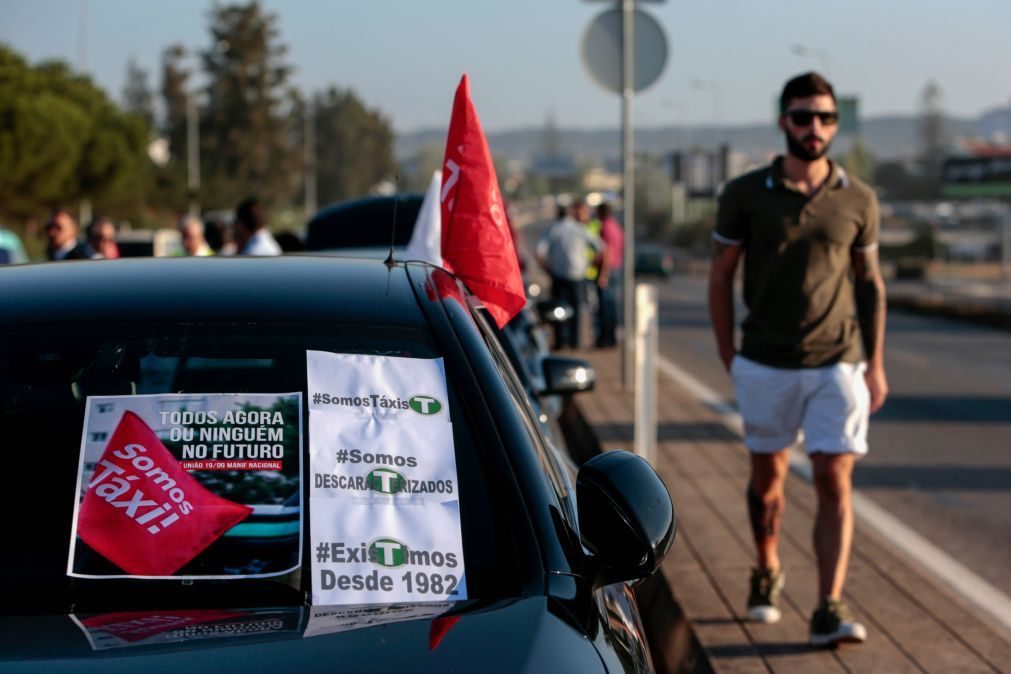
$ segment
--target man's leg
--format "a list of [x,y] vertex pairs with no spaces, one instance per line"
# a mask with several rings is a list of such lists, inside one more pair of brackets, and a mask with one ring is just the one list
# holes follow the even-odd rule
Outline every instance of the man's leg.
[[751,476],[747,495],[749,516],[756,548],[758,568],[778,572],[781,566],[778,554],[778,535],[785,506],[785,483],[789,466],[788,448],[774,453],[751,453]]
[[819,596],[823,598],[840,599],[845,580],[853,534],[852,489],[852,477],[855,455],[851,453],[836,454],[814,453],[812,459],[815,487],[817,495],[817,512],[814,530],[814,547],[818,564]]
[[757,554],[757,565],[752,571],[747,606],[747,616],[749,620],[765,623],[775,623],[780,619],[779,596],[784,586],[785,578],[778,555],[778,534],[785,505],[785,483],[788,467],[788,453],[786,449],[773,453],[752,453],[752,472],[747,491],[748,510]]
[[818,564],[819,590],[822,599],[811,620],[810,642],[817,646],[829,646],[844,642],[862,643],[867,637],[866,627],[854,620],[841,595],[846,575],[853,533],[852,492],[852,472],[856,456],[851,453],[835,454],[813,453],[812,458],[818,503],[814,534],[814,545]]

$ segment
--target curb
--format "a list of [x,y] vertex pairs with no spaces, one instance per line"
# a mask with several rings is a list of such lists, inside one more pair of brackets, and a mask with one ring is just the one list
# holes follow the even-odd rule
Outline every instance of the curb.
[[922,296],[909,295],[887,296],[888,308],[896,308],[919,314],[936,316],[983,325],[1000,329],[1011,330],[1011,311],[993,306],[985,301],[975,302],[969,299],[956,301],[941,297],[927,294]]

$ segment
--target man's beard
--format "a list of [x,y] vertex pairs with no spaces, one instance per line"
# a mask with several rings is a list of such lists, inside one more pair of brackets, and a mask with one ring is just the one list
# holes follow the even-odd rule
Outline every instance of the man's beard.
[[788,132],[784,132],[787,142],[788,152],[801,160],[809,162],[817,160],[823,157],[828,151],[831,145],[831,141],[822,144],[819,150],[809,150],[804,144],[807,139],[815,137],[814,134],[809,134],[798,141],[793,135]]

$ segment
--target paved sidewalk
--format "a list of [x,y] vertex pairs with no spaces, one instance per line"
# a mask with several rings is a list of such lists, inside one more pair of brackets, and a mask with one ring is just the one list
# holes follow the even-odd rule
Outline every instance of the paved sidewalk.
[[[814,562],[810,541],[816,499],[811,485],[792,472],[788,480],[781,554],[787,578],[782,620],[776,625],[758,625],[742,621],[749,571],[753,558],[744,496],[749,462],[740,438],[723,424],[717,414],[667,378],[659,376],[658,470],[672,494],[680,522],[676,543],[661,569],[676,603],[683,612],[713,672],[1011,672],[1011,634],[953,594],[858,521],[845,597],[870,634],[866,644],[825,651],[807,646],[808,620],[816,601]],[[604,449],[632,448],[633,401],[621,388],[618,350],[578,352],[592,362],[599,376],[596,391],[576,397],[578,407]],[[651,643],[659,670],[684,670],[684,630],[669,628]],[[695,668],[705,671],[705,660]]]

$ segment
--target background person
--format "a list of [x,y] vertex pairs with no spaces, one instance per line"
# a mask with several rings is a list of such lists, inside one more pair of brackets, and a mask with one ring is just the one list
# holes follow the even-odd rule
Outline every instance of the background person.
[[[842,597],[853,532],[852,473],[856,458],[867,452],[868,414],[882,407],[888,391],[883,362],[885,295],[877,257],[879,211],[874,191],[825,157],[837,129],[838,116],[834,90],[820,74],[808,73],[787,81],[780,98],[779,127],[785,135],[787,151],[770,165],[728,182],[720,198],[709,284],[710,313],[721,360],[731,374],[752,460],[747,499],[757,558],[748,599],[748,618],[766,623],[779,620],[778,598],[785,581],[778,553],[778,534],[784,506],[790,447],[803,435],[812,463],[817,503],[814,536],[820,602],[811,619],[810,638],[814,646],[866,639],[865,627],[852,619]],[[743,294],[747,310],[740,353],[734,346],[734,277],[740,259],[744,262]]]
[[[602,242],[587,231],[586,227],[569,214],[565,214],[553,223],[538,242],[536,249],[537,260],[552,279],[551,294],[553,298],[563,300],[571,304],[574,313],[571,319],[555,324],[555,348],[579,348],[582,312],[583,294],[588,263],[587,252],[588,248],[598,253],[602,250]],[[574,215],[585,214],[586,204],[578,200],[568,212]]]
[[598,299],[598,331],[596,345],[601,348],[616,346],[616,332],[618,317],[618,290],[622,283],[622,273],[624,249],[624,234],[621,226],[613,215],[609,203],[603,202],[597,208],[597,219],[600,223],[600,237],[604,244],[603,260],[596,283]]
[[106,217],[100,216],[91,221],[86,229],[86,238],[89,246],[101,257],[107,259],[117,259],[121,256],[117,241],[117,231],[114,222]]
[[205,223],[199,218],[191,215],[187,215],[180,218],[178,228],[180,232],[183,250],[187,256],[211,256],[215,253],[208,243],[205,237]]
[[251,197],[242,201],[236,208],[233,231],[238,255],[251,256],[274,256],[279,255],[283,252],[277,242],[266,228],[266,220],[260,202],[255,198]]
[[88,244],[78,240],[79,229],[76,221],[67,210],[61,207],[55,207],[45,227],[47,240],[46,257],[51,261],[83,259],[92,259],[98,257],[98,253]]

